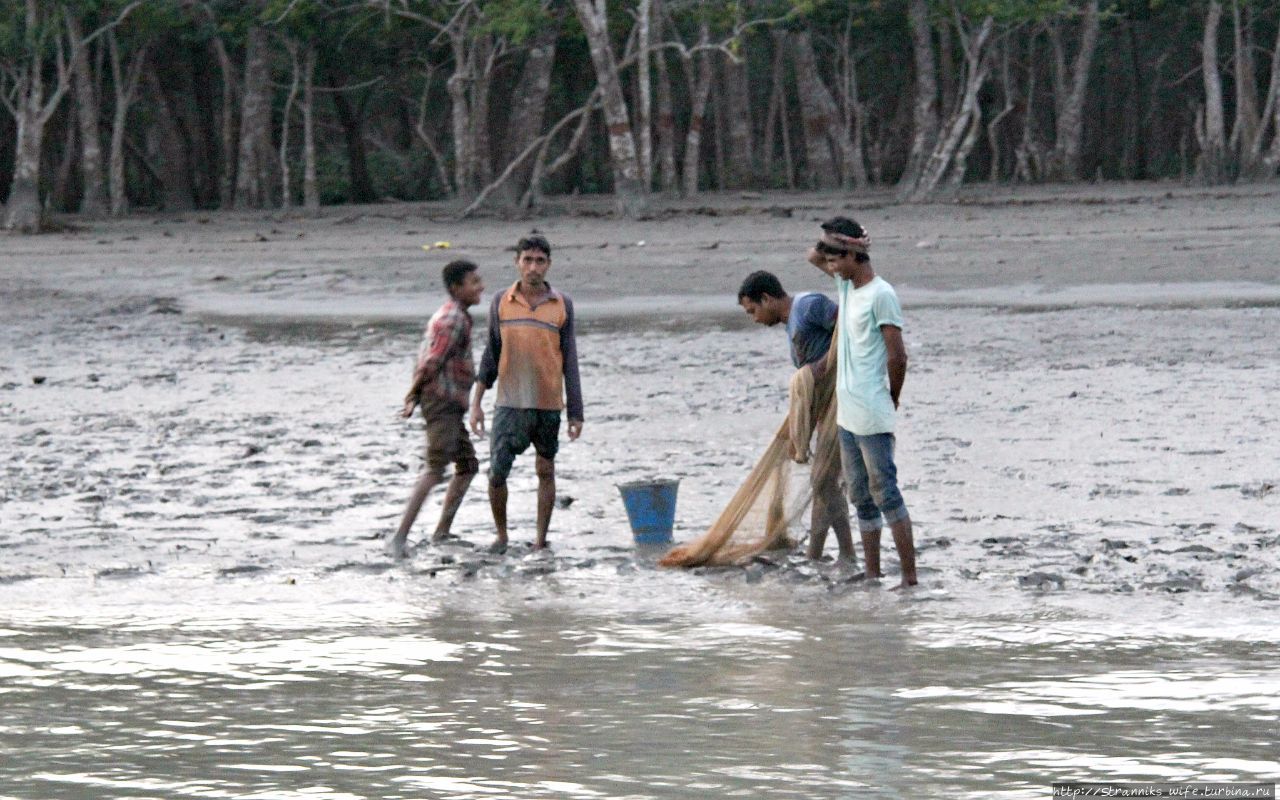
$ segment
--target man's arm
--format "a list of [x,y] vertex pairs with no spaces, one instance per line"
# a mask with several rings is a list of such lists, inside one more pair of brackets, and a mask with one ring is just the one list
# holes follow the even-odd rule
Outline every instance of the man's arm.
[[481,404],[481,400],[486,390],[497,382],[498,366],[502,346],[499,307],[504,293],[498,293],[494,297],[489,310],[488,321],[488,335],[473,393],[470,414],[470,426],[473,433],[481,435],[484,431],[484,415]]
[[901,329],[893,325],[884,324],[880,326],[887,353],[887,369],[891,395],[895,409],[899,406],[900,394],[904,383],[908,362],[908,358],[902,336]]
[[581,433],[584,413],[579,372],[573,304],[569,297],[563,296],[566,307],[566,321],[560,332],[560,343],[563,365],[568,423],[567,432],[570,440],[576,440]]
[[815,247],[811,247],[806,255],[806,261],[826,274],[830,276],[835,277],[834,267],[828,266],[826,259]]
[[447,357],[462,336],[462,328],[459,320],[451,320],[452,324],[444,324],[445,320],[434,320],[427,330],[427,344],[416,365],[410,389],[405,397],[402,415],[406,418],[411,417],[415,408],[420,401],[420,395],[425,385],[442,370]]
[[470,412],[470,425],[472,432],[478,435],[483,434],[485,429],[484,414],[481,404],[482,398],[488,387],[483,383],[477,381],[474,386]]

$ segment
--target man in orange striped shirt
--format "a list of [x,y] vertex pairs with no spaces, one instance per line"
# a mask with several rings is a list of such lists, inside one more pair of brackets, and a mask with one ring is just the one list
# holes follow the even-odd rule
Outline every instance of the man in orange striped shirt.
[[493,298],[489,313],[489,333],[472,399],[470,417],[471,429],[477,434],[484,433],[484,413],[480,404],[485,391],[497,383],[494,416],[490,440],[489,494],[496,530],[493,551],[504,551],[507,545],[507,480],[515,457],[533,445],[537,454],[535,463],[538,485],[535,549],[544,549],[555,499],[554,459],[557,454],[561,409],[567,409],[569,440],[577,440],[582,430],[583,416],[572,299],[545,281],[551,262],[551,245],[539,234],[519,240],[514,261],[520,280]]

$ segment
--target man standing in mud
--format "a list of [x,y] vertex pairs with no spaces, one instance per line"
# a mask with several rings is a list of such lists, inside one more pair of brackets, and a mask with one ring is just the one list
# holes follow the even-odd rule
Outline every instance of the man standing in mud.
[[835,278],[839,305],[836,399],[842,459],[851,502],[856,508],[869,578],[880,577],[880,530],[886,522],[890,527],[901,564],[901,587],[915,586],[917,582],[912,523],[898,488],[894,455],[896,413],[907,368],[907,355],[902,336],[903,321],[900,304],[892,286],[874,273],[869,254],[869,238],[860,224],[847,217],[835,217],[821,224],[822,237],[807,255],[809,262]]
[[471,347],[472,320],[467,309],[479,303],[484,287],[474,262],[456,259],[443,267],[442,278],[450,297],[431,318],[426,328],[411,387],[405,398],[402,415],[409,418],[419,404],[426,422],[427,444],[426,464],[415,485],[398,529],[386,545],[389,552],[396,560],[407,556],[405,544],[409,532],[429,491],[441,481],[447,464],[454,463],[454,474],[447,487],[440,518],[431,541],[439,541],[448,535],[453,519],[478,468],[475,452],[463,422],[474,377],[474,365]]
[[[738,302],[755,322],[768,326],[784,323],[790,346],[791,361],[797,370],[809,369],[816,380],[823,375],[832,338],[837,322],[838,306],[823,293],[809,292],[789,296],[775,275],[766,271],[756,271],[747,276],[738,292]],[[839,549],[839,559],[856,565],[846,500],[840,490],[838,472],[834,469],[820,471],[818,464],[838,464],[839,439],[819,436],[819,447],[830,447],[832,451],[827,459],[815,458],[811,476],[812,504],[808,554],[811,559],[821,559],[828,529],[834,530]]]
[[561,411],[567,408],[567,438],[575,441],[582,432],[583,413],[572,300],[568,295],[553,288],[545,279],[551,265],[551,246],[543,236],[532,235],[517,242],[515,264],[519,280],[493,298],[489,313],[489,332],[471,405],[470,424],[476,434],[484,433],[484,414],[480,403],[485,392],[496,383],[495,407],[490,440],[489,496],[496,529],[493,551],[503,552],[507,545],[507,480],[515,458],[533,444],[538,482],[535,549],[544,549],[555,499],[554,459],[557,453]]

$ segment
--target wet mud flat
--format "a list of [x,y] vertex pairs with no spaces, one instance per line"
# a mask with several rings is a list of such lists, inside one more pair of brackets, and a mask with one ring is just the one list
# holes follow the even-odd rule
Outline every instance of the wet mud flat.
[[[171,298],[100,299],[70,296],[37,316],[12,294],[13,315],[0,387],[6,441],[0,588],[69,580],[124,581],[139,576],[288,579],[343,570],[419,574],[453,582],[477,575],[571,571],[603,549],[623,553],[625,568],[650,569],[651,557],[634,553],[615,484],[655,476],[681,479],[677,539],[693,537],[714,519],[783,417],[788,369],[780,331],[755,329],[727,313],[689,319],[585,323],[581,366],[589,405],[587,434],[561,451],[553,552],[524,568],[519,547],[504,559],[480,556],[491,534],[482,485],[467,497],[448,547],[421,547],[411,563],[393,569],[376,541],[392,526],[422,459],[421,423],[393,416],[417,340],[416,325],[267,322],[246,328],[191,315]],[[898,441],[901,474],[930,585],[960,592],[969,586],[1039,592],[1225,592],[1254,603],[1280,597],[1275,568],[1280,539],[1280,446],[1268,433],[1278,422],[1271,398],[1280,388],[1279,308],[1259,307],[1111,307],[1046,310],[925,306],[912,311],[906,339],[913,357]],[[824,581],[827,573],[798,559],[771,556],[740,572],[745,580]],[[533,471],[518,462],[512,485],[513,541],[530,539]],[[439,498],[432,498],[418,527],[428,529]]]
[[[669,572],[633,543],[616,485],[645,477],[680,478],[676,540],[696,537],[720,511],[782,420],[789,369],[782,332],[751,325],[731,301],[737,278],[759,264],[727,243],[762,240],[756,215],[662,219],[666,236],[586,227],[556,266],[583,309],[580,349],[588,418],[581,441],[562,444],[550,552],[532,553],[535,477],[527,455],[511,477],[512,547],[503,556],[484,552],[493,534],[481,482],[472,487],[449,540],[393,563],[378,540],[394,527],[423,455],[422,421],[396,417],[432,294],[403,294],[423,271],[394,260],[367,266],[272,264],[249,261],[233,227],[214,227],[184,262],[184,236],[138,235],[107,261],[87,254],[85,236],[22,243],[31,260],[0,253],[0,437],[0,795],[16,797],[484,797],[893,796],[1044,797],[1052,780],[1280,780],[1279,642],[1272,619],[1280,602],[1280,410],[1280,280],[1240,285],[1277,234],[1250,199],[1214,201],[1205,213],[1234,222],[1195,241],[1220,255],[1203,268],[1214,283],[1153,282],[1201,197],[1087,208],[1094,258],[1129,237],[1128,268],[1106,262],[1116,284],[1024,285],[1039,265],[1048,283],[1062,278],[1056,253],[1079,248],[1054,232],[1080,211],[1069,204],[964,207],[952,238],[886,230],[919,257],[884,259],[904,302],[911,363],[897,437],[900,478],[915,523],[923,587],[894,593],[840,564],[775,552],[741,567]],[[1011,277],[983,254],[1009,251],[1011,233],[1036,220]],[[361,248],[377,239],[352,223],[335,228]],[[428,533],[439,496],[426,504],[411,542]],[[983,286],[945,282],[985,264]],[[625,266],[658,257],[648,283]]]

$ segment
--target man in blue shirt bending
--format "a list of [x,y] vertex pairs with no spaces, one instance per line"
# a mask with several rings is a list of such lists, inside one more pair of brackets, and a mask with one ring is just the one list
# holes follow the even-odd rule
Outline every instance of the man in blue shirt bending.
[[[838,306],[822,293],[802,293],[792,296],[785,291],[776,276],[766,271],[758,271],[748,275],[738,293],[739,305],[758,323],[769,326],[783,323],[786,327],[792,361],[797,370],[806,369],[813,373],[814,382],[825,373],[828,352],[836,326]],[[839,485],[839,476],[834,470],[822,475],[816,467],[811,474],[813,500],[808,550],[811,559],[821,559],[828,529],[834,530],[841,560],[856,564],[847,504]],[[839,463],[835,453],[828,459],[814,458],[815,467],[822,462]],[[819,446],[838,447],[838,438],[826,443],[820,435]]]

